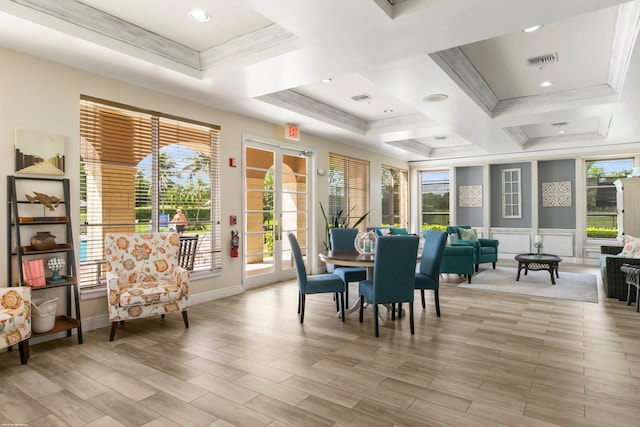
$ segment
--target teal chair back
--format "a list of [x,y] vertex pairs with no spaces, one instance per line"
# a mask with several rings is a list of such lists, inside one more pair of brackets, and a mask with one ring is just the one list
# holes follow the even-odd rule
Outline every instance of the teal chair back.
[[331,228],[329,231],[330,234],[331,250],[351,249],[355,249],[354,243],[359,230],[355,228]]
[[420,273],[431,277],[438,283],[441,270],[442,261],[447,237],[447,233],[437,230],[429,229],[422,232],[425,239],[419,270]]
[[419,237],[411,235],[398,235],[394,236],[384,236],[377,239],[374,263],[373,292],[374,303],[397,303],[414,301],[414,283]]
[[299,291],[298,300],[298,312],[300,315],[300,323],[303,323],[304,318],[306,294],[331,293],[335,294],[336,307],[341,313],[342,322],[345,320],[345,308],[344,295],[345,285],[341,278],[334,274],[320,274],[309,276],[307,275],[303,257],[299,244],[295,234],[290,232],[288,236],[295,263]]
[[[422,307],[425,308],[425,289],[434,290],[434,299],[437,317],[440,317],[439,293],[439,285],[440,273],[442,269],[443,259],[446,245],[447,233],[430,229],[422,232],[425,238],[419,270],[415,277],[415,288],[420,289],[421,295]],[[465,249],[469,249],[472,253],[472,248],[466,246]],[[471,252],[471,260],[474,259]]]
[[359,321],[363,322],[364,299],[373,304],[375,336],[379,337],[378,316],[378,304],[391,304],[392,321],[395,319],[396,303],[398,306],[398,316],[402,313],[401,307],[403,302],[409,302],[410,326],[411,334],[414,335],[414,321],[413,306],[416,263],[419,238],[414,235],[400,235],[396,236],[382,236],[377,239],[374,267],[373,280],[364,280],[359,283],[360,300]]
[[294,258],[295,265],[297,276],[298,286],[301,293],[306,293],[307,277],[306,268],[304,264],[304,261],[300,246],[296,237],[293,233],[289,233],[288,236],[291,248]]

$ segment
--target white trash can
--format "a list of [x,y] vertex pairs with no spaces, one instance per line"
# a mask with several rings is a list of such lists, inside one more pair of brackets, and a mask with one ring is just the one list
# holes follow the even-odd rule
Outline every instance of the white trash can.
[[48,301],[36,300],[32,300],[32,331],[35,333],[43,333],[52,330],[55,324],[58,297]]

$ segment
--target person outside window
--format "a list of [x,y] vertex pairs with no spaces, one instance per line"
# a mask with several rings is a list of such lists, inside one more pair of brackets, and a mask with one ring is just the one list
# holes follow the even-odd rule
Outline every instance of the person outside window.
[[180,235],[182,235],[184,231],[187,224],[187,219],[186,215],[182,212],[182,209],[178,208],[175,215],[173,216],[172,223],[175,224],[176,230],[176,232]]

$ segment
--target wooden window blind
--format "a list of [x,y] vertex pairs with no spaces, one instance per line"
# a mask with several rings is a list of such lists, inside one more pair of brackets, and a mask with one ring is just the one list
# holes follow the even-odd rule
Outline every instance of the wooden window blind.
[[390,167],[382,166],[382,176],[381,189],[382,197],[381,202],[382,206],[381,210],[382,214],[382,225],[387,225],[403,227],[408,227],[408,172],[405,170],[401,170]]
[[[370,163],[360,160],[346,157],[335,154],[330,154],[329,161],[329,205],[327,214],[332,217],[338,215],[341,211],[343,217],[348,215],[351,219],[350,224],[352,224],[363,215],[369,212],[370,208]],[[361,228],[367,227],[369,220],[368,216],[359,226]]]
[[221,269],[220,185],[219,178],[219,127],[176,117],[83,96],[80,103],[81,205],[80,285],[85,287],[98,284],[102,275],[103,243],[105,233],[122,233],[168,231],[176,228],[171,221],[177,209],[181,208],[189,220],[185,234],[198,234],[199,240],[194,270],[208,271]]

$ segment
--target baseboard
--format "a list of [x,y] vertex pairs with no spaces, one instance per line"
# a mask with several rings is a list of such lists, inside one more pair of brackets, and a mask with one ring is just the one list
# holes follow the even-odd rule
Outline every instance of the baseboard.
[[[243,289],[242,285],[232,286],[196,294],[191,296],[189,300],[191,305],[195,305],[240,294],[243,293]],[[83,332],[110,326],[111,322],[109,321],[108,314],[103,314],[101,315],[82,319],[82,326]],[[64,334],[56,338],[67,336]]]

